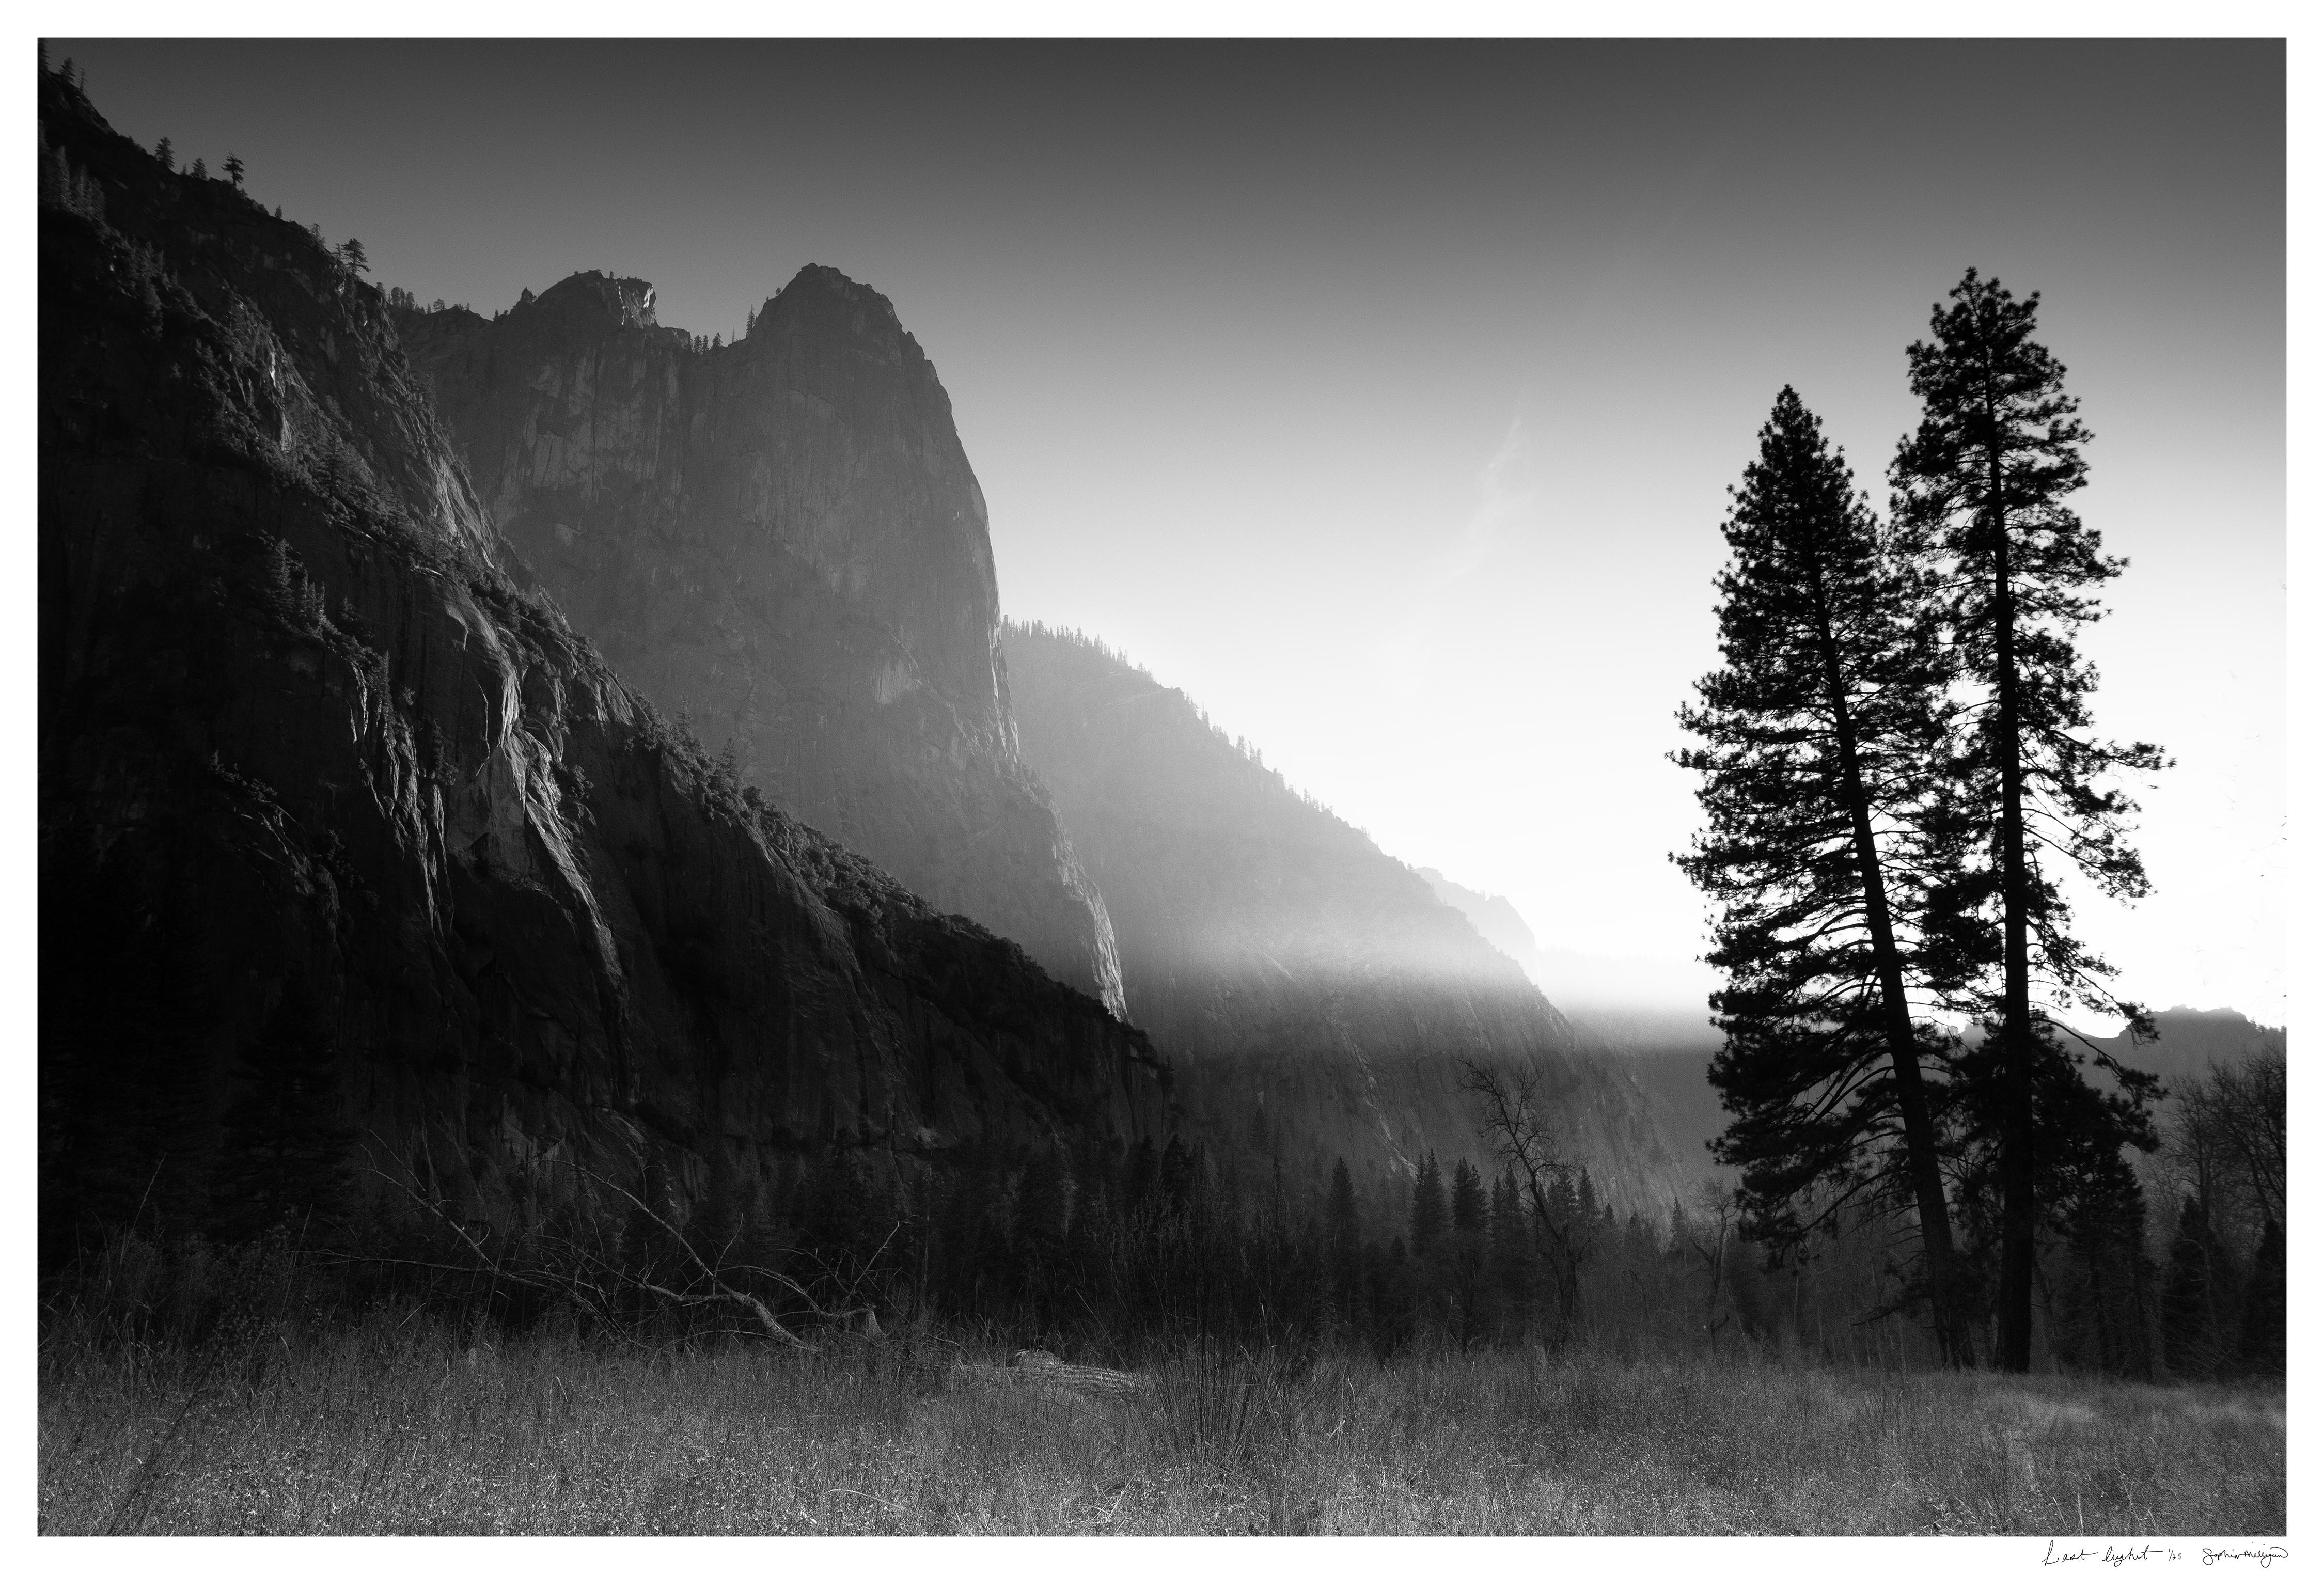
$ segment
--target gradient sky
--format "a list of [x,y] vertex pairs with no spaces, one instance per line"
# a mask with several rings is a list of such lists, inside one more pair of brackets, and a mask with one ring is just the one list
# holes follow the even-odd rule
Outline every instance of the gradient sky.
[[988,501],[1005,611],[1083,629],[1125,650],[1400,858],[1513,900],[1547,945],[1622,960],[1699,999],[1702,905],[1665,859],[1695,823],[1672,712],[1715,658],[1711,607],[1722,511],[1778,388],[1794,383],[1885,505],[1885,464],[1913,419],[1903,351],[1968,265],[2043,297],[2042,325],[2097,436],[2080,511],[2132,564],[2084,646],[2101,669],[2100,730],[2163,743],[2180,765],[2141,796],[2153,897],[2129,911],[2091,902],[2082,925],[2135,998],[2285,1017],[2285,52],[2274,42],[1170,44],[212,43],[56,41],[118,129],[217,163],[238,151],[258,198],[365,245],[379,281],[490,311],[583,267],[653,280],[664,324],[726,335],[804,263],[827,262],[885,292],[939,368]]

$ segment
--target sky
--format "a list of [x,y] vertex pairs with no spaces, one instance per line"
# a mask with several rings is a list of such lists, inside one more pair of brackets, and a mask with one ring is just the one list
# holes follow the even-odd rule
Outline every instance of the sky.
[[217,164],[237,152],[259,199],[365,246],[377,281],[490,312],[584,267],[650,279],[663,324],[727,335],[805,263],[828,263],[884,292],[936,365],[986,495],[1004,612],[1081,629],[1123,650],[1398,858],[1512,900],[1546,947],[1667,1004],[1701,1000],[1705,909],[1669,860],[1697,823],[1674,712],[1716,659],[1712,608],[1724,504],[1779,388],[1794,385],[1884,508],[1886,464],[1914,419],[1904,351],[1968,266],[2042,298],[2040,327],[2096,435],[2080,511],[2130,564],[2082,646],[2099,669],[2098,731],[2161,743],[2179,763],[2137,794],[2153,897],[2129,909],[2090,898],[2080,924],[2131,998],[2285,1019],[2285,54],[2278,42],[722,43],[52,41],[119,130]]

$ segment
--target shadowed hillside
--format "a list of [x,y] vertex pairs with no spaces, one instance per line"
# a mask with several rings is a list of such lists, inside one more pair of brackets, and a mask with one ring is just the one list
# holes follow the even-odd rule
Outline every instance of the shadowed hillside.
[[1571,1157],[1582,1159],[1620,1209],[1667,1210],[1676,1172],[1639,1089],[1613,1057],[1590,1054],[1558,1011],[1416,871],[1382,853],[1365,834],[1298,793],[1210,724],[1189,701],[1084,638],[1010,624],[1003,640],[1026,757],[1049,786],[1113,917],[1130,1013],[1171,1058],[1186,1106],[1222,1131],[1245,1132],[1258,1109],[1304,1165],[1326,1165],[1339,1153],[1377,1196],[1428,1152],[1486,1159],[1476,1103],[1462,1089],[1460,1059],[1540,1072],[1560,1114]]

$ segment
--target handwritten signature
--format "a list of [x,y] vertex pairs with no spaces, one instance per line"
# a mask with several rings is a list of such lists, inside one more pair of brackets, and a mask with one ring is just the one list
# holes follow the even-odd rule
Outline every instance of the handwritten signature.
[[[2047,1543],[2043,1562],[2043,1567],[2090,1561],[2117,1568],[2132,1563],[2180,1561],[2184,1555],[2178,1550],[2147,1543],[2118,1548],[2109,1542],[2104,1549],[2084,1547],[2061,1551],[2053,1541]],[[2289,1558],[2288,1549],[2276,1543],[2238,1548],[2200,1548],[2201,1566],[2210,1568],[2226,1561],[2250,1561],[2265,1570],[2276,1560]]]

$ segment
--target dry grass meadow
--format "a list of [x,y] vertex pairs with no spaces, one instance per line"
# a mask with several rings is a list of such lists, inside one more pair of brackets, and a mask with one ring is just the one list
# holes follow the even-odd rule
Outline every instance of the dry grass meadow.
[[2282,1391],[2132,1385],[2076,1379],[1833,1370],[1743,1351],[1717,1358],[1586,1351],[1342,1357],[1221,1356],[1160,1362],[1147,1391],[1115,1399],[966,1381],[883,1346],[837,1346],[808,1358],[731,1339],[650,1349],[600,1336],[536,1334],[504,1341],[383,1311],[360,1324],[197,1348],[44,1336],[38,1373],[38,1525],[42,1533],[1624,1534],[2281,1535],[2286,1524],[2285,1415]]

